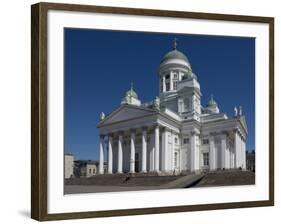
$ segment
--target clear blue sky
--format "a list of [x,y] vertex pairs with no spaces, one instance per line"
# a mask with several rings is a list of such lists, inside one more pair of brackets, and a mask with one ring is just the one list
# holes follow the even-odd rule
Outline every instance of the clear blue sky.
[[162,56],[172,49],[174,37],[178,38],[178,49],[187,56],[192,66],[193,71],[197,76],[201,86],[202,98],[202,103],[205,107],[212,93],[219,106],[221,112],[225,112],[229,116],[233,116],[233,106],[242,105],[247,122],[249,134],[246,145],[248,150],[255,149],[255,38],[246,38],[215,36],[170,34],[152,33],[77,29],[65,28],[65,35],[65,152],[70,152],[74,154],[76,159],[98,159],[99,135],[96,126],[99,120],[101,112],[108,114],[117,108],[126,92],[130,87],[130,83],[134,82],[134,88],[142,102],[152,100],[158,93],[158,79],[157,72]]

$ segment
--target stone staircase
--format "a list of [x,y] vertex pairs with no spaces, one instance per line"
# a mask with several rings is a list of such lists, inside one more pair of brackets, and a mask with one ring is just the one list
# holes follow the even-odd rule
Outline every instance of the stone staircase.
[[226,170],[224,171],[219,171],[206,173],[206,175],[194,186],[197,187],[220,186],[244,185],[250,185],[255,184],[255,173],[254,173],[250,171],[234,170]]
[[139,173],[141,174],[135,174],[131,175],[127,174],[110,174],[96,175],[89,178],[80,178],[66,179],[65,182],[66,185],[87,185],[108,186],[159,186],[168,183],[177,179],[181,178],[182,176],[169,175],[167,176],[159,176],[159,175],[155,173],[151,173],[143,174]]

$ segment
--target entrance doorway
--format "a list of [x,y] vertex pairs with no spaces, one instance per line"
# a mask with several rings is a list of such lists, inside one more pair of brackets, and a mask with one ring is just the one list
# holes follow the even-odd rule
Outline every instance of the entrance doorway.
[[139,153],[135,153],[135,172],[139,172]]

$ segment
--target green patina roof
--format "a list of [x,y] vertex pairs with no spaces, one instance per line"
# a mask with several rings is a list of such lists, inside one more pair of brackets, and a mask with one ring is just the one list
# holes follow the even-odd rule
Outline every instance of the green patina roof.
[[189,64],[189,62],[187,58],[183,53],[178,50],[177,49],[177,37],[176,39],[175,37],[174,42],[173,50],[168,52],[168,53],[165,54],[161,61],[161,63],[170,59],[179,59],[183,60]]
[[176,49],[173,49],[173,50],[169,52],[162,58],[161,63],[170,59],[181,59],[185,61],[189,64],[189,62],[186,56],[181,52]]
[[137,93],[133,90],[133,84],[131,84],[131,89],[130,90],[126,92],[126,96],[135,98],[139,98],[138,97]]
[[207,105],[208,107],[217,106],[217,104],[215,100],[214,102],[213,95],[211,95],[211,99],[209,101]]

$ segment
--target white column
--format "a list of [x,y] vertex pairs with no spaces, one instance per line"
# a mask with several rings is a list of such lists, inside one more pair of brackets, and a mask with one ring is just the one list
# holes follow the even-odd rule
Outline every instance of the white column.
[[238,134],[238,138],[237,136],[238,140],[238,167],[240,168],[242,165],[242,161],[241,163],[242,160],[241,155],[242,157],[241,152],[241,138],[239,132]]
[[225,168],[228,169],[229,167],[229,149],[226,145],[226,161]]
[[234,149],[230,148],[230,169],[233,169],[234,165],[233,160],[233,150]]
[[[184,169],[186,169],[186,167],[182,168],[182,157],[187,155],[188,154],[184,154],[183,155],[182,150],[178,150],[178,168],[180,171]],[[181,149],[182,135],[178,134],[180,133],[175,133],[179,138],[180,140],[178,144],[179,148]],[[174,145],[173,154],[175,151],[175,147]]]
[[123,138],[122,134],[119,134],[118,145],[118,167],[117,172],[119,173],[123,173],[123,155],[122,142]]
[[190,171],[193,172],[195,171],[195,159],[196,161],[195,154],[195,134],[193,133],[191,133],[190,144],[190,148],[191,146],[190,151],[191,149],[190,154]]
[[163,92],[166,92],[166,83],[165,76],[164,74],[162,80]]
[[173,87],[173,76],[171,72],[170,75],[170,90],[171,90],[175,89]]
[[149,164],[150,162],[149,171],[151,172],[155,170],[155,144],[154,137],[155,139],[155,134],[154,132],[150,134],[150,139],[151,139],[150,143],[149,158]]
[[241,142],[242,146],[241,147],[242,161],[242,168],[245,169],[246,169],[246,148],[245,143],[243,138],[241,138]]
[[155,139],[155,158],[154,167],[154,171],[159,172],[159,126],[157,126],[159,125],[155,126],[155,137],[154,135]]
[[235,164],[234,168],[237,168],[235,169],[239,168],[239,148],[240,144],[239,143],[239,138],[238,131],[236,128],[234,131],[234,144]]
[[242,138],[240,135],[240,152],[239,150],[240,154],[240,166],[242,169],[243,163],[243,159],[242,146]]
[[108,173],[111,174],[112,174],[113,168],[113,159],[112,144],[112,137],[110,134],[108,141]]
[[200,157],[198,145],[198,134],[194,131],[192,132],[191,133],[190,143],[191,149],[190,163],[191,165],[191,172],[193,172],[199,170],[200,162]]
[[103,174],[104,172],[104,140],[103,136],[100,136],[100,145],[99,160],[99,174]]
[[[175,140],[175,135],[173,131],[171,131],[171,146],[170,159],[171,157],[170,162],[170,167],[173,172],[176,168],[174,165],[175,158],[174,153],[175,155],[175,143],[174,138]],[[179,163],[180,165],[180,162]]]
[[161,170],[164,171],[168,171],[168,160],[167,162],[168,156],[168,152],[167,154],[168,148],[168,138],[167,133],[168,135],[166,128],[164,128],[162,134],[162,139],[161,156],[161,163],[162,165]]
[[229,167],[227,168],[231,169],[232,165],[232,160],[231,149],[229,145]]
[[209,158],[210,160],[209,162],[210,170],[215,170],[217,169],[216,164],[216,156],[215,145],[215,141],[214,136],[210,136],[209,138],[210,148],[210,154]]
[[141,171],[145,173],[146,171],[147,173],[147,133],[146,129],[143,129],[142,132],[142,169]]
[[231,167],[231,153],[230,149],[231,151],[230,146],[229,144],[228,149],[228,159],[227,157],[228,163],[228,167],[226,168],[230,169]]
[[242,162],[243,160],[242,155],[243,157],[242,152],[242,140],[240,134],[239,137],[239,163],[240,165],[238,166],[242,168]]
[[243,142],[243,148],[244,162],[244,167],[245,171],[247,168],[246,155],[246,150],[247,152],[246,145],[246,138]]
[[233,147],[232,155],[233,159],[232,157],[233,162],[231,163],[233,163],[232,167],[234,170],[235,166],[235,152]]
[[191,96],[191,100],[189,101],[191,105],[189,105],[189,109],[190,107],[193,112],[195,110],[195,106],[196,98],[195,94]]
[[131,130],[130,149],[131,147],[130,154],[130,173],[135,173],[135,130]]
[[226,143],[226,136],[227,135],[223,134],[221,136],[221,166],[222,170],[224,168],[226,168],[226,152],[227,154],[226,150],[227,150],[226,146],[227,148]]
[[229,144],[228,148],[229,146],[228,151],[228,169],[232,168],[231,167],[231,149]]

